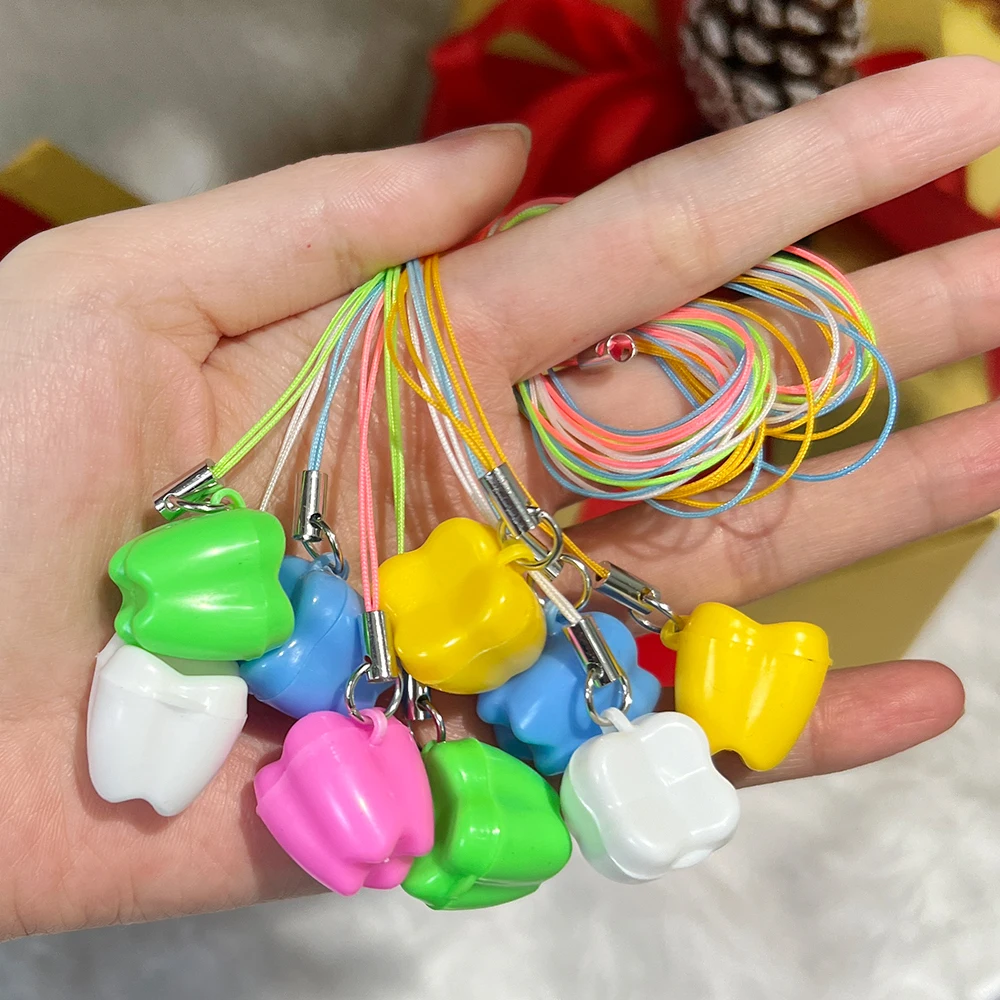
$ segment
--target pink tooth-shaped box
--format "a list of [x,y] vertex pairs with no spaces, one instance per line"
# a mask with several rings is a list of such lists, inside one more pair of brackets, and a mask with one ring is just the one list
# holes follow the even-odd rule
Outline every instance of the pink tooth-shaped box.
[[363,887],[390,889],[402,883],[415,857],[428,853],[434,845],[434,821],[430,789],[419,751],[407,727],[376,709],[364,711],[366,723],[334,712],[315,712],[300,719],[288,731],[280,759],[260,769],[254,780],[258,815],[287,854],[316,880],[335,892],[350,896]]

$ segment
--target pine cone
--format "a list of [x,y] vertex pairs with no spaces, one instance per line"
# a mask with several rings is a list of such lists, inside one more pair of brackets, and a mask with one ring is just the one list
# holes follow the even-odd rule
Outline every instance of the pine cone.
[[766,117],[855,79],[854,64],[861,47],[862,0],[688,0],[687,18],[681,29],[682,59],[687,79],[703,117],[716,129],[723,130]]

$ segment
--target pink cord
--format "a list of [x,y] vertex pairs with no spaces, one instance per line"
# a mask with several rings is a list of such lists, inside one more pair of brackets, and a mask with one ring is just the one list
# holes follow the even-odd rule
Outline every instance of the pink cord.
[[369,744],[376,747],[382,743],[388,730],[388,720],[383,710],[379,708],[374,709],[362,709],[359,713],[366,721],[372,725],[372,733],[369,739]]
[[359,456],[358,499],[362,593],[366,611],[379,611],[378,553],[371,471],[370,451],[368,442],[371,416],[384,343],[383,309],[381,299],[373,309],[364,331],[359,389]]

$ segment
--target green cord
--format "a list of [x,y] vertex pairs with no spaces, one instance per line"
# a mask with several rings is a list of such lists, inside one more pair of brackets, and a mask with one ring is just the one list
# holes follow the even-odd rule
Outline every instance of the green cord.
[[289,386],[265,414],[212,468],[214,476],[219,479],[226,475],[263,440],[296,403],[313,379],[321,372],[336,344],[360,303],[384,277],[380,273],[352,292],[337,311],[311,353]]
[[384,292],[384,326],[386,341],[384,348],[385,383],[397,552],[405,551],[405,467],[402,428],[400,380],[392,361],[387,339],[391,334],[388,322],[398,297],[398,287],[402,269],[397,266],[381,272],[353,291],[338,310],[308,357],[288,387],[263,416],[214,466],[212,471],[218,480],[226,475],[266,437],[297,402],[315,377],[319,375],[362,301],[381,284]]
[[393,503],[394,507],[397,553],[405,552],[405,466],[402,433],[402,423],[399,376],[393,364],[389,346],[389,338],[392,334],[388,320],[392,316],[396,301],[401,267],[386,269],[384,289],[384,306],[385,328],[384,363],[387,413],[392,475]]

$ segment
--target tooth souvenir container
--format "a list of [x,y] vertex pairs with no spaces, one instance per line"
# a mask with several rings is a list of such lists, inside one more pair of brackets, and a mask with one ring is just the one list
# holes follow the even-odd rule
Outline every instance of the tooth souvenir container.
[[730,840],[739,821],[739,804],[735,789],[714,768],[705,735],[695,721],[679,713],[656,713],[629,722],[620,712],[613,712],[617,730],[592,738],[575,752],[561,783],[561,803],[564,819],[589,863],[604,876],[624,884],[652,881],[672,870],[696,865]]
[[[477,704],[478,717],[494,727],[498,744],[510,754],[531,762],[543,775],[555,775],[563,772],[575,750],[587,740],[601,732],[588,713],[584,696],[586,673],[569,640],[563,633],[557,621],[553,621],[542,655],[531,668],[509,680],[498,689],[480,695]],[[633,699],[627,716],[635,718],[655,710],[662,689],[656,678],[638,665],[636,642],[627,627],[611,615],[595,612],[592,617],[600,629],[612,653],[629,678]],[[620,685],[612,684],[594,691],[594,703],[598,713],[621,703]]]
[[734,750],[752,770],[765,771],[777,766],[787,755],[802,732],[816,704],[831,661],[826,633],[815,625],[796,622],[762,625],[730,607],[708,602],[697,607],[678,632],[664,634],[663,642],[676,651],[675,709],[697,720],[707,735],[712,752]]
[[290,728],[279,760],[263,767],[254,778],[258,815],[287,854],[310,875],[331,890],[348,896],[364,887],[387,889],[400,885],[415,858],[431,850],[434,840],[434,816],[427,776],[418,749],[406,726],[377,709],[364,711],[366,722],[332,712],[315,712],[299,720]]
[[434,801],[435,839],[432,851],[414,862],[402,888],[434,909],[469,909],[493,906],[527,896],[564,867],[571,854],[571,840],[560,814],[556,793],[539,774],[503,751],[471,739],[429,745],[422,751]]
[[201,662],[162,658],[114,637],[98,657],[89,703],[87,722],[87,755],[91,781],[98,794],[108,802],[144,799],[161,815],[174,816],[189,807],[222,766],[244,725],[247,707],[247,690],[234,662]]
[[[294,630],[287,641],[256,659],[244,662],[239,669],[252,694],[259,700],[294,718],[300,718],[312,712],[333,710],[346,715],[345,689],[347,682],[365,656],[361,627],[362,600],[346,581],[329,570],[324,559],[312,561],[289,556],[282,563],[279,580],[294,609]],[[373,685],[363,679],[356,687],[355,701],[358,708],[373,708],[378,695],[388,685]]]
[[469,519],[457,518],[440,523],[419,548],[387,559],[380,568],[381,601],[391,620],[396,651],[412,677],[434,689],[457,694],[472,694],[497,688],[511,677],[527,669],[536,661],[545,644],[546,630],[544,616],[536,596],[516,566],[517,561],[532,561],[535,557],[527,546],[520,542],[501,545],[495,530]]
[[285,548],[285,534],[280,522],[270,514],[245,508],[240,499],[232,509],[176,519],[137,537],[119,549],[110,562],[109,575],[122,592],[123,602],[115,621],[116,632],[128,643],[162,656],[201,660],[242,660],[255,658],[288,639],[293,629],[293,610],[277,579]]

